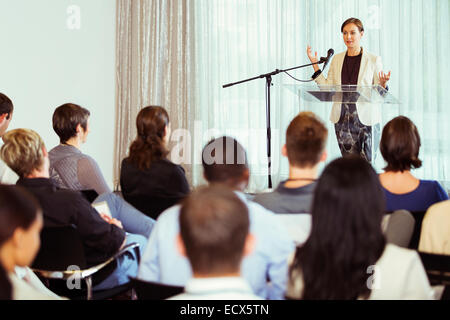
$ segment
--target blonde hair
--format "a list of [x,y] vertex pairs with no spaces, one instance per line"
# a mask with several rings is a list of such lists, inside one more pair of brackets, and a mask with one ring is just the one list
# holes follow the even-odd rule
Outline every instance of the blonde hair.
[[44,158],[43,148],[45,145],[39,134],[32,130],[28,129],[16,129],[8,132],[3,136],[4,144],[1,148],[0,155],[5,163],[22,178],[30,175],[35,169],[39,169],[42,167]]

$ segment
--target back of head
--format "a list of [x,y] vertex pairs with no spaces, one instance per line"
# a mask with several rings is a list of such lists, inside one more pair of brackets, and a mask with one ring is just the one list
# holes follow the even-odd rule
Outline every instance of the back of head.
[[0,247],[13,236],[16,229],[20,228],[26,230],[35,222],[38,215],[41,211],[40,206],[35,198],[28,192],[20,186],[8,185],[0,185]]
[[7,132],[3,137],[4,143],[0,150],[1,157],[6,164],[21,177],[23,178],[31,174],[35,170],[41,169],[44,162],[44,154],[43,149],[45,146],[43,140],[35,131],[28,129],[17,129]]
[[328,130],[319,118],[312,112],[302,112],[292,120],[286,132],[286,146],[289,163],[293,166],[303,168],[310,168],[315,166],[319,161],[325,149],[328,135]]
[[234,192],[224,186],[216,186],[202,187],[195,191],[186,198],[182,205],[179,219],[181,236],[194,273],[203,275],[218,276],[239,272],[241,262],[243,255],[245,242],[249,229],[249,219],[247,206],[242,202]]
[[385,206],[384,195],[376,173],[368,162],[358,157],[346,157],[332,161],[324,170],[318,182],[315,192],[312,208],[312,227],[310,236],[304,246],[297,251],[294,264],[291,270],[300,269],[305,283],[304,292],[304,299],[355,299],[359,297],[366,297],[370,294],[370,290],[367,286],[367,267],[374,265],[384,250],[385,241],[381,228],[381,224]]
[[409,170],[413,168],[421,168],[422,162],[418,157],[421,144],[420,137],[417,128],[409,118],[402,116],[398,116],[387,123],[383,129],[380,145],[380,151],[387,165],[384,169],[387,171],[401,172]]
[[169,117],[167,112],[164,108],[157,106],[149,106],[142,109],[139,113],[136,120],[137,132],[137,136],[130,147],[130,152],[128,160],[142,170],[150,168],[151,164],[166,157],[168,153],[164,143],[164,139],[166,132],[166,128],[169,124]]
[[0,115],[5,114],[6,114],[10,115],[13,111],[14,108],[13,105],[12,101],[5,95],[1,93],[0,94]]
[[53,124],[53,128],[55,132],[59,137],[61,143],[66,143],[68,140],[77,135],[77,126],[80,125],[85,130],[87,130],[88,119],[91,113],[86,109],[78,105],[72,103],[68,103],[58,107],[54,112],[52,120]]
[[205,177],[209,183],[222,183],[227,184],[233,187],[240,182],[241,182],[244,175],[248,170],[247,158],[245,150],[239,142],[233,138],[224,136],[210,141],[204,148],[202,152],[202,161]]

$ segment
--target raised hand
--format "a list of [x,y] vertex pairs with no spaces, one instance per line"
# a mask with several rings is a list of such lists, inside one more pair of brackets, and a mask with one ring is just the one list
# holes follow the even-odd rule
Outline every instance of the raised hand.
[[388,72],[388,74],[386,74],[382,71],[380,71],[378,75],[379,76],[380,84],[383,88],[386,88],[386,84],[389,80],[390,79],[391,71]]
[[312,64],[313,63],[314,63],[318,61],[318,57],[317,52],[315,52],[315,56],[312,55],[311,45],[310,47],[308,44],[307,49],[307,53],[308,57]]

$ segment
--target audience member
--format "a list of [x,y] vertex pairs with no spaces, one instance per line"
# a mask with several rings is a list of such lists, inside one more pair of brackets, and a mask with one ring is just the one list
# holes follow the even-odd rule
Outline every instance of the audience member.
[[90,112],[80,106],[73,104],[64,104],[56,109],[53,115],[53,126],[54,130],[59,137],[61,144],[53,149],[49,152],[50,164],[50,177],[58,188],[74,190],[95,190],[99,195],[95,202],[107,202],[113,216],[122,222],[126,231],[131,233],[144,235],[148,237],[154,225],[154,220],[146,216],[127,203],[122,198],[111,192],[95,160],[89,156],[82,153],[80,150],[81,145],[86,142],[89,131],[89,120]]
[[274,192],[258,194],[253,200],[274,212],[279,213],[309,213],[318,174],[318,167],[319,163],[326,160],[327,155],[325,150],[327,139],[328,131],[322,121],[311,112],[302,112],[292,120],[286,132],[286,143],[282,149],[282,155],[287,157],[289,161],[289,179],[280,183]]
[[34,259],[39,249],[40,243],[40,232],[43,224],[42,211],[36,200],[30,194],[20,187],[1,185],[0,188],[0,263],[5,269],[8,274],[11,292],[11,298],[15,300],[51,300],[62,299],[50,291],[31,273],[35,278],[34,282],[28,281],[18,276],[16,272],[17,267],[24,268],[30,265]]
[[248,232],[250,223],[247,207],[232,190],[222,186],[212,186],[199,189],[189,196],[182,204],[179,217],[180,233],[177,240],[180,253],[188,258],[193,272],[193,278],[188,281],[185,287],[185,293],[171,298],[178,300],[243,300],[262,299],[253,294],[249,285],[240,275],[240,269],[243,257],[251,253],[254,240],[253,236]]
[[431,299],[433,294],[423,266],[417,252],[386,243],[380,227],[385,207],[383,192],[375,172],[368,162],[360,158],[348,157],[332,161],[324,170],[318,182],[312,207],[312,229],[310,237],[305,244],[297,249],[290,268],[290,276],[287,293],[287,297],[297,299],[318,300],[333,299],[345,300],[352,299]]
[[428,209],[423,220],[419,245],[419,251],[435,254],[450,255],[450,199],[433,205]]
[[184,169],[179,165],[173,163],[167,159],[168,152],[167,148],[170,135],[170,127],[168,114],[164,108],[155,106],[150,106],[141,110],[138,115],[136,120],[137,132],[137,136],[130,147],[129,156],[122,161],[120,181],[122,192],[125,200],[144,213],[156,219],[160,213],[169,207],[177,203],[189,193],[189,185],[186,179]]
[[413,212],[418,212],[425,211],[434,203],[449,199],[448,195],[437,181],[425,180],[420,180],[414,177],[409,170],[422,167],[422,162],[418,157],[421,144],[419,134],[417,129],[413,122],[408,118],[403,116],[398,116],[387,123],[383,130],[380,145],[380,150],[383,157],[388,165],[384,168],[385,172],[379,175],[380,182],[384,189],[386,197],[386,211],[389,212],[399,209],[404,209]]
[[[49,159],[44,143],[41,138],[36,132],[26,129],[18,129],[7,132],[4,137],[5,143],[1,149],[1,155],[4,161],[18,174],[20,178],[17,184],[23,186],[37,198],[43,210],[45,227],[75,225],[82,239],[86,256],[87,263],[91,266],[103,262],[114,254],[121,248],[127,244],[135,242],[139,243],[143,251],[147,241],[142,235],[126,234],[122,227],[121,221],[101,216],[79,192],[57,189],[49,178]],[[94,288],[99,290],[111,288],[129,282],[128,276],[137,276],[137,258],[131,250],[129,254],[119,257],[117,269],[106,279]]]
[[[232,189],[248,208],[250,220],[250,232],[255,238],[255,247],[253,252],[244,259],[241,271],[243,276],[249,283],[254,293],[262,298],[275,299],[283,299],[287,278],[287,259],[294,249],[294,245],[285,228],[279,222],[274,213],[253,202],[246,200],[243,190],[247,187],[249,179],[249,172],[245,150],[235,139],[227,137],[223,137],[214,140],[207,144],[203,150],[202,156],[204,175],[210,185],[217,184],[225,185]],[[139,271],[139,277],[145,280],[180,286],[184,286],[191,277],[191,269],[187,259],[178,254],[175,240],[179,231],[179,222],[180,205],[177,205],[167,210],[160,215],[150,237],[148,246],[142,260]]]
[[[13,111],[13,104],[11,100],[4,94],[0,93],[0,138],[3,136],[8,128],[9,124],[12,119]],[[7,184],[15,184],[18,179],[18,177],[0,158],[0,183]],[[2,143],[0,140],[0,147]]]

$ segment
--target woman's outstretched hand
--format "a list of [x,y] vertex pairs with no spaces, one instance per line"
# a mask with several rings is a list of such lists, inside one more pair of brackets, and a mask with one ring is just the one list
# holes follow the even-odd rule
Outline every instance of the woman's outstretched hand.
[[389,80],[390,79],[391,71],[390,71],[386,74],[382,71],[380,71],[378,75],[379,76],[380,84],[383,88],[386,88],[386,84]]
[[314,63],[318,61],[318,57],[317,52],[315,52],[315,56],[312,55],[311,45],[310,47],[308,44],[307,49],[307,53],[308,57],[312,64],[313,63]]

